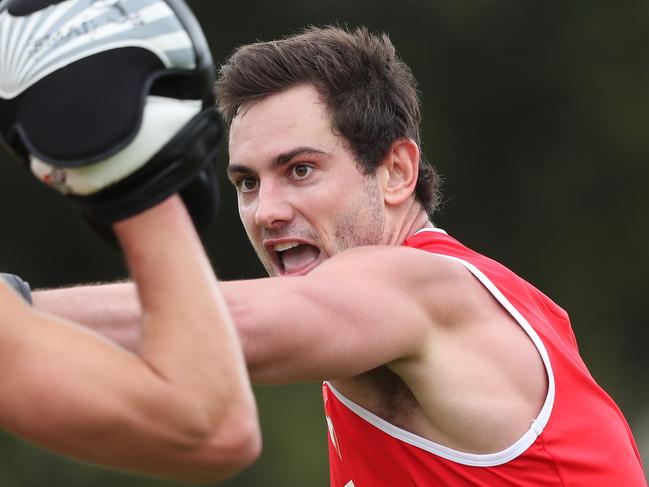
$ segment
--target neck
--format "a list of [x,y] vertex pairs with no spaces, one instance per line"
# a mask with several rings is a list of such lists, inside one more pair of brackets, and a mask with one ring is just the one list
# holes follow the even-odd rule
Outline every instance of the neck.
[[419,202],[413,200],[411,204],[400,213],[396,214],[392,225],[387,226],[389,230],[388,239],[388,245],[400,245],[409,237],[423,228],[430,228],[434,227],[426,212]]

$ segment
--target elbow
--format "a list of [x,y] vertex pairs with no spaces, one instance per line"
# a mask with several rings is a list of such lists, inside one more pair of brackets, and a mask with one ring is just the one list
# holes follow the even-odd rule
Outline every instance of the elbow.
[[260,457],[262,450],[262,438],[258,421],[255,416],[255,420],[242,421],[237,428],[237,432],[228,440],[225,446],[219,444],[218,439],[214,444],[215,448],[212,457],[212,461],[209,466],[214,475],[209,480],[210,482],[222,479],[219,475],[219,471],[226,471],[228,477],[237,473],[253,464]]
[[226,479],[238,473],[253,464],[260,456],[262,449],[262,439],[258,421],[254,419],[241,419],[232,424],[213,432],[201,440],[192,448],[194,461],[190,462],[191,468],[178,477],[177,480],[199,483],[212,483]]

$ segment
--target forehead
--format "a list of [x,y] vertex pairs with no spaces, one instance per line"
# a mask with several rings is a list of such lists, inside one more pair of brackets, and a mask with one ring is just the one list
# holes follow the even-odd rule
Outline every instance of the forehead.
[[341,144],[341,138],[334,133],[331,126],[331,119],[326,106],[317,90],[311,85],[300,85],[257,101],[241,106],[230,127],[229,152],[231,162],[248,164],[272,159],[278,155],[293,150],[297,147],[312,147],[329,153]]

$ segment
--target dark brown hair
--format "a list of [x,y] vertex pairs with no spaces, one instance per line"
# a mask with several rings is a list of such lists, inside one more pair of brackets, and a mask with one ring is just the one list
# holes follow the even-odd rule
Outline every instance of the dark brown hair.
[[[409,67],[397,57],[394,46],[386,34],[371,34],[364,27],[352,31],[339,27],[330,26],[324,28],[310,27],[298,34],[275,41],[255,43],[239,47],[222,67],[216,85],[217,103],[229,126],[242,104],[264,98],[302,83],[311,83],[318,89],[331,114],[333,129],[348,140],[362,171],[366,174],[373,174],[386,156],[395,140],[407,136],[420,145],[419,127],[421,119],[420,106],[416,82]],[[419,164],[419,173],[415,194],[430,216],[437,207],[440,199],[440,180],[434,168],[421,157]]]

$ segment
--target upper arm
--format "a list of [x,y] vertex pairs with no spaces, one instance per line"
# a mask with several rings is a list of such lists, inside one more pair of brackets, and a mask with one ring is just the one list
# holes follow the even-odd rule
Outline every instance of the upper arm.
[[438,321],[447,319],[446,299],[460,280],[466,278],[466,273],[455,263],[432,254],[402,247],[363,247],[344,252],[330,259],[306,276],[273,278],[226,283],[222,283],[241,338],[252,379],[259,382],[287,382],[299,380],[332,380],[352,377],[382,365],[424,353],[434,336]]

